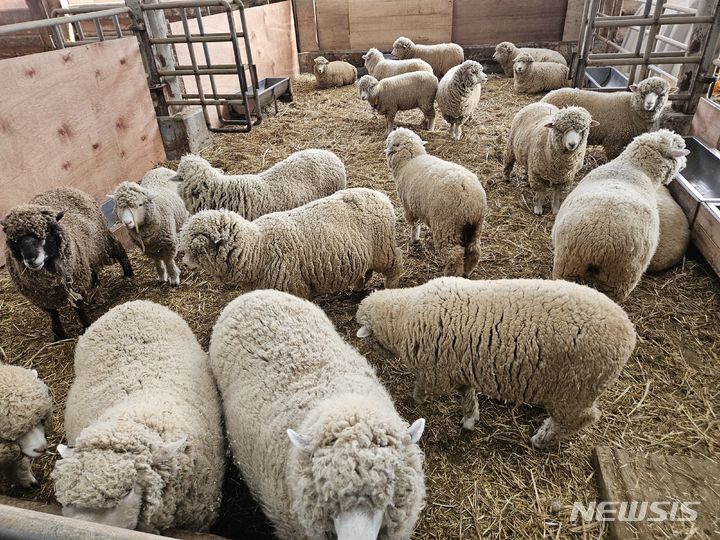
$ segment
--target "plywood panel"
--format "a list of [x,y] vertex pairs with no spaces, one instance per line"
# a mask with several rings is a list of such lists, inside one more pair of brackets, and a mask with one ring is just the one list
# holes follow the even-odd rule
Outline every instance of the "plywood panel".
[[299,46],[300,52],[304,52],[317,51],[319,48],[319,44],[317,32],[317,24],[315,10],[315,0],[295,0],[297,24],[298,22]]
[[391,49],[396,37],[405,36],[416,42],[426,44],[449,42],[452,36],[453,0],[350,0],[349,5],[350,42],[352,50],[360,50],[375,47],[382,50]]
[[583,11],[584,5],[584,0],[567,0],[567,5],[562,38],[563,41],[578,41],[582,22]]
[[692,120],[690,130],[690,134],[700,139],[713,148],[720,149],[720,105],[709,100],[709,99],[702,97],[698,103],[698,106]]
[[349,0],[315,0],[319,45],[321,50],[342,50],[350,48]]
[[453,41],[462,45],[495,44],[502,41],[511,41],[516,43],[542,41],[560,41],[563,34],[567,0],[517,0],[510,2],[499,2],[495,0],[454,0],[453,21]]
[[0,153],[3,170],[0,180],[0,216],[5,215],[11,207],[27,201],[36,194],[53,187],[73,186],[86,191],[100,201],[120,182],[127,179],[139,180],[146,171],[166,159],[136,39],[129,37],[62,50],[53,51],[0,61]]
[[[287,1],[249,8],[244,11],[251,45],[251,51],[259,79],[270,77],[291,77],[299,74],[299,68],[291,2]],[[213,64],[235,64],[233,47],[227,42],[208,44],[209,54]],[[224,13],[203,18],[205,33],[228,33],[227,17]],[[240,91],[238,76],[215,76],[217,93],[235,93]],[[186,44],[176,46],[177,61],[182,65],[190,65],[189,49]],[[198,90],[194,77],[184,76],[184,81],[187,93],[194,93]],[[201,43],[195,43],[194,48],[198,63],[206,63]],[[211,88],[209,76],[202,76],[201,83],[205,92],[210,92]],[[209,110],[212,126],[219,126],[218,116],[214,108]],[[182,33],[182,21],[170,24],[172,33]],[[188,20],[188,24],[193,34],[198,32],[196,20]],[[239,14],[235,12],[235,22],[238,32],[241,28]],[[242,61],[246,63],[244,43],[240,43]]]

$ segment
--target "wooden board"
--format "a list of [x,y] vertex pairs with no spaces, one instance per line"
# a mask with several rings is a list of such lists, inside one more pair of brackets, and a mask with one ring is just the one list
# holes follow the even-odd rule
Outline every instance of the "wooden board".
[[[654,538],[714,538],[718,531],[717,517],[720,513],[720,463],[706,459],[698,459],[681,456],[668,456],[657,454],[631,454],[623,450],[606,447],[596,447],[593,455],[602,501],[626,502],[699,502],[698,506],[692,503],[689,508],[697,513],[696,521],[684,521],[674,520],[652,521],[646,518],[655,518],[659,515],[648,509],[644,519],[636,521],[607,520],[610,537],[616,540],[648,540]],[[676,518],[689,517],[691,513],[678,509],[675,514]],[[670,515],[672,505],[668,504],[661,507]]]
[[299,38],[299,52],[309,52],[319,50],[319,43],[317,31],[317,23],[315,11],[315,0],[296,0],[295,4]]
[[52,187],[73,186],[88,192],[101,202],[122,180],[139,180],[147,170],[166,159],[136,39],[129,37],[67,49],[47,52],[0,61],[0,153],[3,173],[0,177],[0,216],[4,215],[13,207]]
[[427,44],[450,42],[452,35],[453,13],[453,0],[349,0],[350,47],[356,51],[374,47],[384,50],[390,50],[396,38],[402,36],[407,37],[418,43]]
[[700,139],[709,146],[713,148],[720,149],[720,105],[704,97],[698,102],[698,106],[692,120],[690,130],[690,134]]
[[315,0],[319,46],[321,50],[350,49],[349,1],[350,0]]
[[499,2],[495,0],[454,0],[452,41],[462,45],[496,44],[502,41],[510,41],[516,43],[539,41],[562,41],[567,4],[567,0],[517,0],[510,2]]
[[562,41],[578,41],[582,23],[582,19],[584,6],[584,0],[567,0],[567,4],[564,24],[562,36]]
[[[291,77],[299,74],[299,68],[291,2],[287,1],[245,9],[245,15],[251,46],[251,51],[259,79],[270,77]],[[208,43],[209,54],[213,64],[235,64],[233,49],[229,42]],[[203,18],[205,33],[227,33],[229,28],[226,14],[218,14]],[[238,77],[234,75],[215,76],[216,86],[218,93],[239,93],[240,87]],[[190,65],[189,47],[183,43],[175,47],[178,62],[182,65]],[[196,93],[197,89],[195,78],[191,76],[183,76],[187,93]],[[201,43],[195,43],[194,48],[198,63],[205,64],[205,58]],[[215,107],[208,109],[212,125],[216,127],[220,125]],[[170,23],[172,33],[179,34],[183,32],[182,22]],[[209,76],[201,76],[201,82],[206,93],[211,90],[210,80]],[[188,24],[193,34],[198,32],[196,20],[189,20]],[[246,63],[244,42],[239,40],[242,61]],[[234,13],[236,28],[241,31],[239,12]],[[249,85],[249,75],[246,71]]]
[[719,277],[720,277],[720,204],[712,203],[700,203],[696,218],[691,231],[691,238],[700,251]]

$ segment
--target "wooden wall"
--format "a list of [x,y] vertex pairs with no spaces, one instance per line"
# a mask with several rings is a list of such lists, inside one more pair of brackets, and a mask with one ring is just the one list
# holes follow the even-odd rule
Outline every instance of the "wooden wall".
[[[146,171],[166,159],[136,39],[129,37],[68,49],[52,51],[0,61],[0,156],[3,169],[0,179],[0,216],[4,216],[14,205],[26,202],[35,195],[52,187],[73,186],[88,192],[100,203],[122,180],[139,180]],[[4,244],[4,236],[0,235],[0,243]]]

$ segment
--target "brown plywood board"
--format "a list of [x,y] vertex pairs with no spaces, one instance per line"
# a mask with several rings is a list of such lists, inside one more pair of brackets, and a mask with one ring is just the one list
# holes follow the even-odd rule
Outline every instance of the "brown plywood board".
[[698,102],[698,106],[692,120],[690,130],[690,134],[700,139],[708,145],[716,149],[720,149],[720,105],[704,97]]
[[453,0],[349,0],[350,49],[361,50],[373,47],[388,51],[397,37],[405,36],[419,43],[428,44],[450,42],[452,35],[453,13]]
[[299,38],[299,52],[307,52],[319,50],[319,44],[317,30],[317,23],[315,11],[315,0],[296,0],[295,4]]
[[[292,77],[299,74],[299,67],[291,2],[287,1],[245,9],[245,15],[253,60],[259,79],[270,77]],[[229,42],[207,43],[212,64],[235,64],[235,59],[233,49]],[[206,33],[228,33],[228,22],[226,13],[203,17],[204,29]],[[237,75],[215,76],[217,93],[236,93],[241,89]],[[189,46],[180,43],[175,49],[179,65],[190,65]],[[196,79],[190,75],[183,77],[187,93],[197,93]],[[196,43],[193,47],[198,64],[206,64],[202,44]],[[220,125],[215,107],[208,109],[212,125],[216,127]],[[183,33],[182,21],[170,24],[173,35]],[[211,89],[209,76],[202,76],[201,81],[204,90],[207,94]],[[244,44],[241,38],[238,42],[240,47],[242,62],[247,63]],[[187,21],[191,32],[198,33],[197,23],[195,19]],[[234,18],[237,31],[241,31],[239,12],[234,12]],[[246,71],[248,86],[250,83],[249,71]]]
[[701,203],[698,209],[697,216],[693,225],[690,237],[719,277],[720,275],[720,204],[714,203]]
[[[720,535],[720,464],[712,460],[647,453],[630,453],[623,450],[606,447],[596,447],[593,456],[602,501],[637,503],[634,510],[641,519],[633,521],[615,519],[606,522],[611,538],[616,540],[668,538],[714,538]],[[641,502],[656,503],[665,514],[665,519],[648,505],[643,516]],[[692,512],[698,513],[696,519],[691,520]],[[686,508],[681,507],[679,503],[686,503]]]
[[497,44],[502,41],[510,41],[516,43],[543,41],[562,41],[568,0],[518,0],[510,2],[499,2],[495,0],[454,0],[452,41],[461,45]]
[[562,37],[562,41],[578,41],[582,23],[582,19],[584,4],[584,0],[567,0],[566,12]]
[[147,170],[166,159],[136,39],[129,37],[72,48],[1,60],[0,71],[0,161],[3,165],[3,173],[0,177],[0,216],[5,215],[13,206],[27,201],[35,195],[54,187],[73,186],[90,193],[99,203],[122,180],[139,180]]
[[315,0],[319,45],[321,50],[327,50],[350,49],[349,0]]

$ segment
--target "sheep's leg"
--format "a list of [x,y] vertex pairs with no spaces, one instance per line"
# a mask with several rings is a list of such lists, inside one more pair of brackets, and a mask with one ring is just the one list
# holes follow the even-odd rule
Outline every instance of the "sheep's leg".
[[454,137],[458,140],[460,140],[462,136],[462,124],[458,123],[455,128],[456,133],[456,137]]
[[480,243],[479,239],[475,239],[466,246],[465,251],[464,274],[463,272],[464,277],[468,278],[476,267],[480,259]]
[[504,180],[509,181],[510,177],[515,161],[515,157],[512,145],[509,140],[504,154],[503,171],[503,176]]
[[11,482],[25,489],[38,487],[39,483],[38,482],[32,473],[31,468],[30,461],[27,456],[23,456],[16,464],[10,466],[10,478]]
[[399,248],[395,245],[393,245],[390,259],[390,263],[387,268],[382,271],[385,279],[385,288],[393,288],[397,286],[400,278],[403,275],[404,271],[401,252]]
[[394,119],[396,115],[396,111],[391,111],[387,113],[386,118],[386,134],[385,132],[386,137],[393,131],[394,127]]
[[93,270],[91,274],[91,287],[95,287],[98,285],[99,281],[99,279],[98,272]]
[[180,286],[180,270],[176,264],[173,257],[169,257],[163,261],[164,263],[169,275],[169,281],[172,286]]
[[430,109],[426,110],[422,110],[425,116],[425,126],[428,131],[433,131],[435,123],[435,115],[434,104],[432,104]]
[[574,434],[581,429],[597,421],[601,415],[600,411],[594,403],[585,409],[562,409],[552,411],[552,415],[546,419],[530,440],[533,447],[537,449],[544,449],[556,446],[563,440]]
[[545,197],[544,191],[538,189],[535,193],[534,206],[533,212],[537,215],[542,215],[543,211],[543,204]]
[[87,312],[85,304],[82,300],[78,300],[74,308],[77,317],[84,329],[87,329],[92,323],[92,322]]
[[109,241],[111,246],[112,257],[118,261],[123,270],[123,278],[133,278],[134,275],[132,267],[124,247],[108,232]]
[[554,186],[552,194],[552,210],[553,214],[557,214],[559,210],[562,203],[562,196],[563,192],[562,187],[558,186]]
[[160,282],[164,283],[168,281],[168,277],[164,261],[161,259],[154,259],[155,268]]
[[475,389],[471,387],[464,387],[460,389],[462,396],[463,417],[461,423],[463,430],[471,431],[474,429],[476,421],[479,419],[479,406]]
[[420,404],[424,403],[427,399],[427,393],[423,383],[421,383],[419,379],[416,379],[414,388],[413,393],[413,398],[416,403]]
[[48,313],[51,319],[51,324],[53,332],[53,337],[54,341],[58,341],[66,339],[66,334],[62,325],[59,314],[57,310],[47,310]]
[[412,242],[418,242],[420,239],[420,235],[421,231],[422,223],[418,221],[414,221],[410,223],[411,229],[411,234]]

